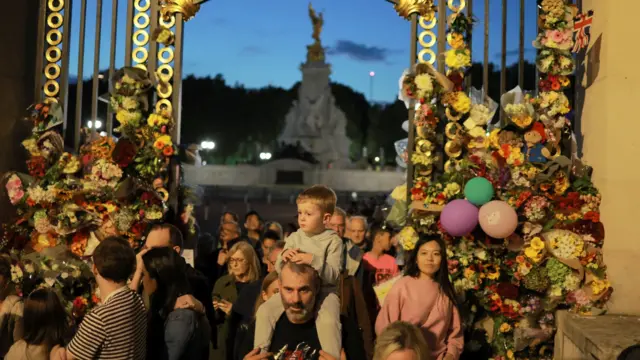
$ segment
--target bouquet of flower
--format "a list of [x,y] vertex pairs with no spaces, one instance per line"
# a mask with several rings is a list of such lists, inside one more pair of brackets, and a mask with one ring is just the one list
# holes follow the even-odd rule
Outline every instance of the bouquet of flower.
[[545,73],[553,75],[569,75],[573,73],[575,69],[575,63],[570,51],[559,50],[544,48],[539,53],[536,60],[536,64],[538,69],[541,73]]

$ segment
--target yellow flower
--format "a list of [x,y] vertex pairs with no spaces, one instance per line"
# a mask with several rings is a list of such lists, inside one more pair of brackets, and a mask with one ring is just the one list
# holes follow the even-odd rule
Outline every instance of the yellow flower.
[[499,135],[500,129],[496,128],[497,129],[492,130],[489,136],[489,140],[492,147],[497,149],[500,148],[499,139]]
[[496,280],[500,277],[500,273],[499,271],[495,271],[487,274],[487,278],[491,280]]
[[537,250],[541,250],[544,249],[545,245],[541,238],[536,236],[531,240],[531,244],[530,245],[533,249]]
[[463,35],[459,33],[452,33],[450,34],[449,35],[449,43],[451,47],[455,49],[459,49],[464,48],[466,44],[465,43]]
[[596,279],[591,283],[591,288],[594,295],[596,295],[600,294],[606,290],[610,287],[610,283],[606,280]]
[[457,195],[460,191],[461,189],[459,184],[455,183],[450,183],[448,184],[447,184],[444,190],[444,192],[445,196],[449,197]]
[[123,125],[130,123],[137,123],[141,118],[141,113],[137,111],[133,112],[132,112],[125,110],[118,110],[116,114],[116,119]]
[[428,74],[420,74],[415,77],[414,81],[419,90],[423,93],[429,93],[433,91],[433,81],[430,75]]
[[530,259],[536,263],[537,263],[542,260],[542,257],[539,250],[537,250],[532,247],[529,247],[525,248],[525,256],[526,256]]
[[172,141],[170,136],[168,135],[163,135],[159,137],[158,137],[154,143],[154,147],[157,149],[161,149],[160,150],[167,146],[171,146],[172,145]]
[[465,93],[461,92],[457,92],[456,95],[456,99],[454,103],[452,105],[455,111],[461,114],[464,114],[469,112],[471,108],[471,101],[470,99]]
[[475,275],[475,271],[469,268],[466,268],[464,271],[464,277],[468,279]]
[[165,125],[169,123],[169,119],[161,115],[157,114],[154,113],[149,116],[148,121],[147,121],[149,126],[160,126]]
[[108,213],[113,213],[116,209],[117,211],[117,206],[115,204],[111,203],[105,203],[104,205]]
[[406,201],[407,185],[406,183],[404,184],[396,187],[391,194],[391,196],[394,200],[399,201]]
[[459,49],[451,49],[446,52],[445,57],[445,62],[448,67],[454,69],[458,69],[470,66],[471,64],[471,58],[469,49],[457,50]]
[[515,359],[514,352],[512,350],[508,350],[507,353],[507,358],[510,359]]
[[512,328],[510,324],[508,323],[502,323],[499,329],[500,332],[505,333],[511,331]]
[[139,102],[133,97],[123,97],[121,101],[121,105],[123,109],[130,110],[134,110],[138,108],[139,104]]
[[37,145],[37,141],[34,139],[27,139],[22,142],[23,147],[29,152],[31,156],[40,156],[40,151]]

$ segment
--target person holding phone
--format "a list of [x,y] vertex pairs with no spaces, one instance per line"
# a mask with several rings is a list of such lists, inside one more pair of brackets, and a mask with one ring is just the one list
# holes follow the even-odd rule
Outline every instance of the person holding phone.
[[217,338],[214,342],[213,347],[213,359],[227,359],[227,351],[232,351],[234,347],[235,333],[236,329],[232,325],[232,313],[233,305],[236,301],[241,290],[249,284],[259,280],[261,276],[260,271],[260,263],[257,255],[252,245],[245,241],[241,241],[232,246],[228,252],[228,270],[229,274],[221,277],[215,284],[212,295],[215,312],[215,325],[217,328]]

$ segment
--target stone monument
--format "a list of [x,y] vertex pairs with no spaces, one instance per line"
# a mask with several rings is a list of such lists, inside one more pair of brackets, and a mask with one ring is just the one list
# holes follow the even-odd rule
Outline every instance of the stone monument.
[[299,145],[305,150],[311,153],[320,163],[321,167],[346,168],[350,166],[349,154],[350,140],[346,135],[347,120],[343,112],[337,107],[331,90],[330,83],[331,65],[325,62],[325,52],[320,39],[323,23],[323,16],[321,12],[318,16],[310,3],[309,13],[313,26],[313,34],[314,44],[307,46],[307,58],[305,63],[301,65],[302,81],[298,91],[298,98],[294,102],[285,119],[285,127],[279,138],[279,142],[289,145]]

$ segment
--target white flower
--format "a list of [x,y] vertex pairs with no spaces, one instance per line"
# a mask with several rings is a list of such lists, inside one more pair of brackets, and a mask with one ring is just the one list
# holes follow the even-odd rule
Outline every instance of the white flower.
[[483,249],[479,249],[477,250],[476,250],[474,255],[479,259],[482,260],[486,260],[487,256],[486,251]]
[[22,270],[19,266],[11,265],[10,272],[11,270],[11,278],[14,283],[19,283],[21,280],[23,276],[23,274]]
[[64,273],[60,273],[62,274],[60,275],[62,279],[67,279],[69,276],[70,275],[66,272],[62,272]]

